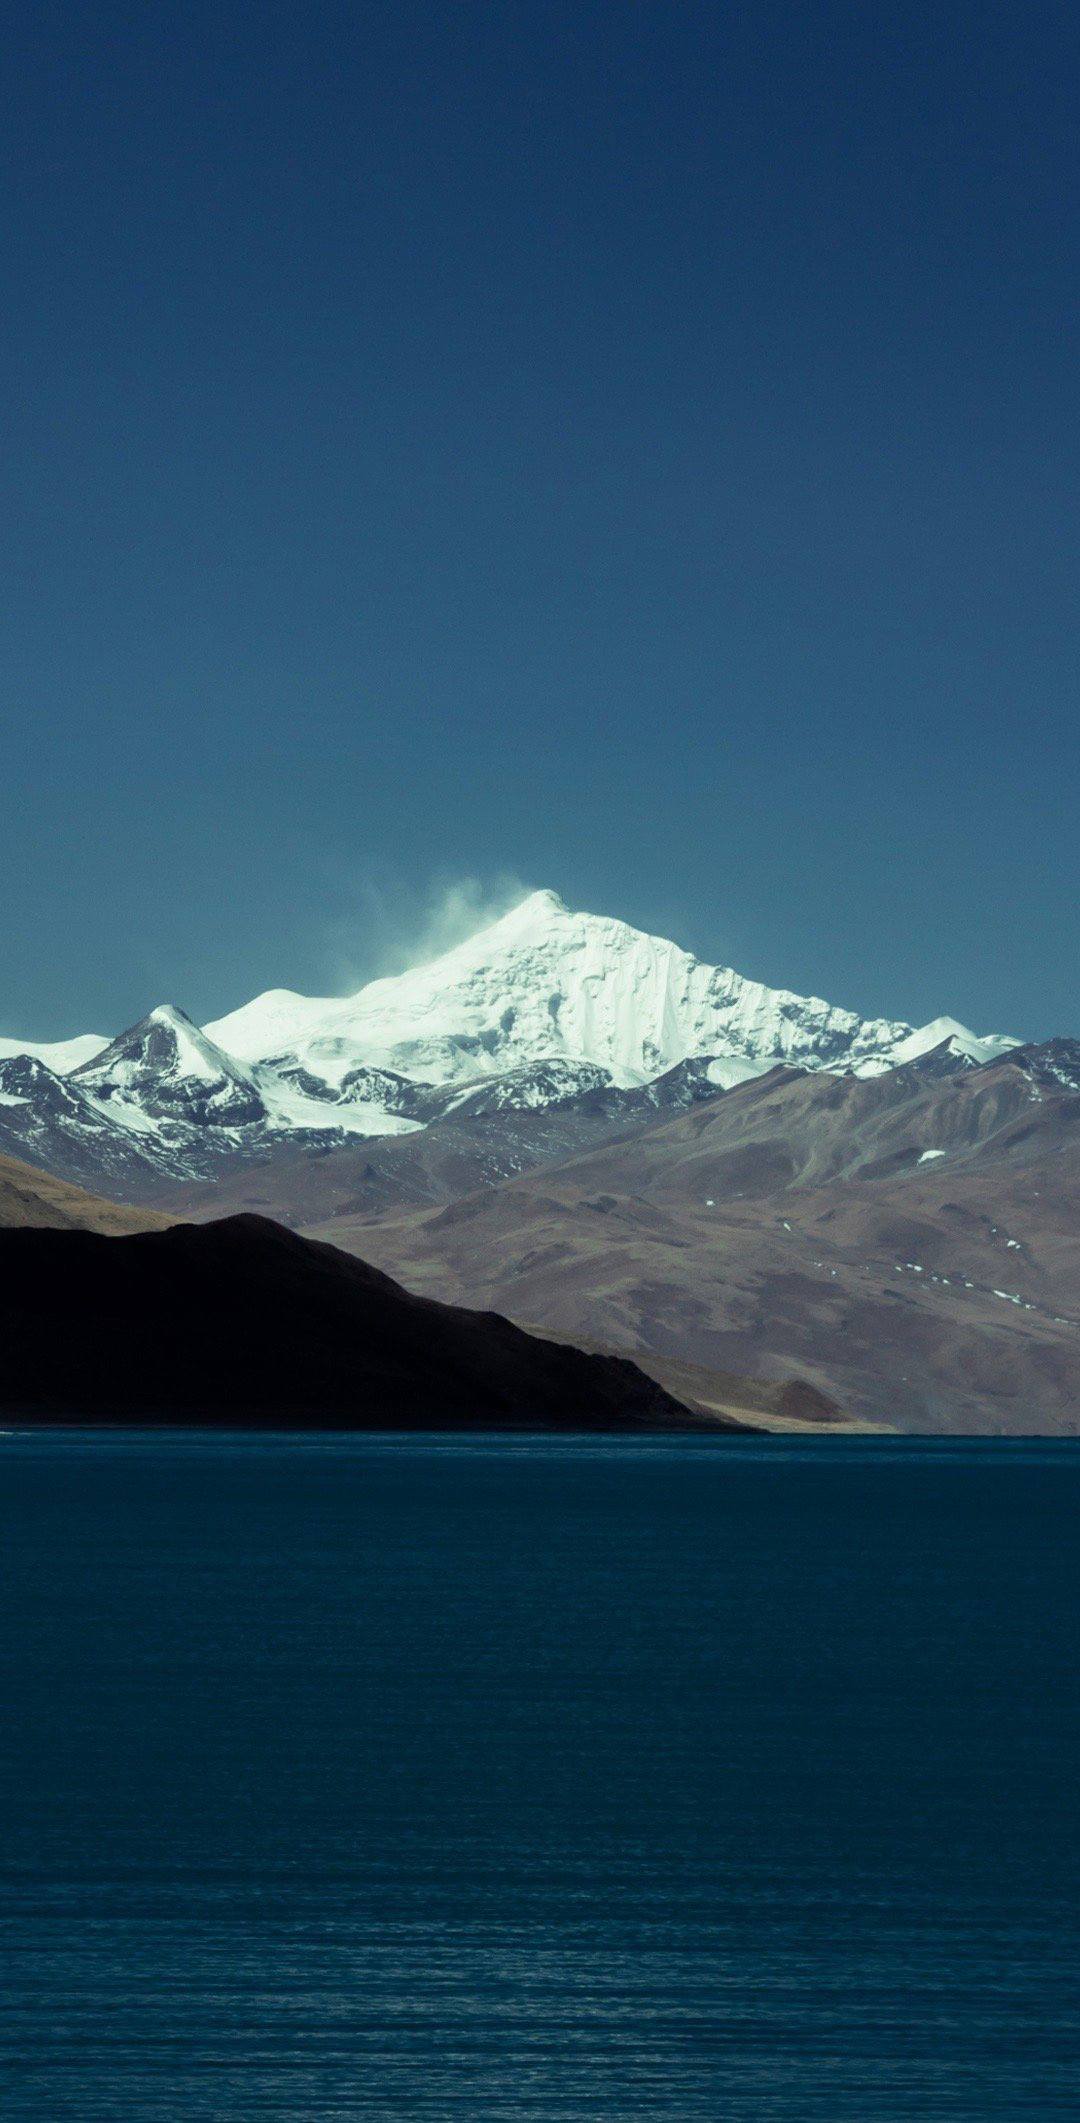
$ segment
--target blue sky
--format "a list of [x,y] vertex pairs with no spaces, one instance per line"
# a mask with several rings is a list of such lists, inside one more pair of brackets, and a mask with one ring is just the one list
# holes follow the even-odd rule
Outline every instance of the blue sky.
[[45,1035],[117,1027],[166,997],[207,1018],[271,984],[323,990],[405,954],[444,889],[497,903],[508,876],[665,933],[755,976],[916,1021],[948,1008],[981,1028],[1078,1032],[1078,86],[1080,21],[1073,7],[659,4],[438,3],[65,6],[44,1],[11,28],[0,100],[4,209],[0,849],[4,918],[0,1029]]

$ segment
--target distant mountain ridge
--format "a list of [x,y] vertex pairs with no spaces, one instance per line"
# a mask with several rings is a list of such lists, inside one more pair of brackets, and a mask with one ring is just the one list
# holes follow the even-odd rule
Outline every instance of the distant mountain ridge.
[[553,892],[541,891],[435,961],[335,1000],[273,990],[201,1029],[176,1005],[162,1004],[110,1042],[88,1035],[59,1043],[0,1041],[0,1149],[79,1182],[143,1196],[161,1179],[197,1181],[276,1154],[285,1146],[314,1153],[356,1139],[409,1134],[453,1112],[541,1114],[607,1095],[637,1094],[689,1069],[699,1095],[714,1095],[780,1064],[870,1076],[933,1053],[947,1066],[980,1065],[1019,1044],[999,1034],[980,1038],[949,1017],[918,1029],[895,1020],[869,1020],[815,998],[767,988],[616,920],[569,911]]

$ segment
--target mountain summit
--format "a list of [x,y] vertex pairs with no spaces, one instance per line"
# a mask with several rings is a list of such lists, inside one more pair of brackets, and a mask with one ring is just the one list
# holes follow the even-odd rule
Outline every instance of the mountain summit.
[[903,1021],[862,1019],[847,1010],[746,979],[731,969],[705,964],[675,944],[610,918],[570,911],[554,891],[535,891],[498,920],[428,964],[391,978],[372,981],[348,999],[315,999],[274,990],[205,1028],[216,1044],[247,1062],[296,1063],[331,1086],[361,1062],[435,1083],[460,1082],[557,1057],[600,1066],[619,1086],[642,1084],[691,1057],[727,1057],[752,1069],[782,1062],[804,1066],[871,1070],[892,1066],[901,1047],[929,1048],[954,1034],[982,1049],[980,1060],[1017,1043],[997,1036],[981,1042],[950,1019],[928,1028],[925,1040]]
[[[125,1167],[210,1179],[222,1162],[263,1158],[288,1137],[298,1149],[331,1148],[335,1138],[404,1134],[427,1125],[483,1089],[485,1110],[530,1111],[667,1082],[664,1098],[709,1095],[778,1065],[874,1075],[933,1053],[945,1068],[977,1065],[1019,1044],[996,1035],[981,1039],[949,1017],[918,1030],[892,1019],[869,1020],[819,999],[770,988],[615,919],[570,910],[553,891],[540,890],[438,958],[340,999],[271,990],[200,1030],[176,1005],[161,1005],[109,1043],[77,1039],[46,1048],[10,1041],[0,1052],[0,1147],[91,1186],[106,1175],[114,1190]],[[670,1088],[672,1073],[689,1067],[702,1081]]]

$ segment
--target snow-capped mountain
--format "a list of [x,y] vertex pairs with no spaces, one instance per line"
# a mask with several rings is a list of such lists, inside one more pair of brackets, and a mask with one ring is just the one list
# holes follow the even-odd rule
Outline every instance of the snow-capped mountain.
[[[0,1059],[0,1151],[91,1189],[121,1197],[169,1176],[194,1174],[205,1168],[204,1142],[208,1148],[216,1132],[197,1124],[169,1123],[139,1105],[136,1097],[110,1096],[114,1086],[106,1083],[100,1096],[95,1085],[81,1085],[77,1070],[63,1076],[48,1068],[36,1055],[24,1052]],[[158,1108],[166,1104],[166,1089],[145,1076],[134,1088]]]
[[[940,1020],[920,1035],[904,1022],[861,1019],[852,1012],[747,980],[730,969],[707,965],[667,940],[649,936],[619,921],[569,911],[553,892],[541,891],[436,961],[396,977],[374,981],[347,999],[315,999],[275,989],[205,1028],[209,1038],[243,1061],[301,1068],[333,1089],[360,1063],[436,1083],[462,1082],[557,1058],[600,1066],[620,1086],[644,1084],[688,1057],[714,1056],[764,1069],[780,1061],[807,1067],[866,1069],[894,1066],[897,1048],[924,1037],[927,1050],[953,1034],[974,1041],[954,1020]],[[1017,1042],[995,1036],[981,1043],[989,1055]]]
[[223,1163],[265,1158],[285,1139],[317,1151],[351,1137],[406,1133],[455,1110],[462,1118],[551,1110],[610,1091],[639,1091],[662,1082],[682,1098],[707,1097],[780,1064],[871,1075],[930,1056],[942,1067],[978,1066],[1020,1043],[997,1035],[980,1039],[949,1017],[917,1030],[897,1020],[867,1020],[823,1001],[765,987],[616,920],[569,911],[552,892],[534,893],[499,920],[427,965],[369,984],[347,998],[315,998],[273,990],[201,1029],[175,1005],[161,1005],[109,1043],[90,1035],[60,1043],[0,1041],[0,1147],[85,1181],[88,1166],[114,1185],[126,1162],[134,1175],[208,1176]]
[[147,1122],[173,1121],[201,1126],[241,1126],[268,1118],[255,1075],[207,1038],[180,1009],[163,1004],[73,1071],[71,1080],[121,1124],[139,1129]]
[[886,1068],[903,1066],[935,1053],[957,1060],[962,1064],[977,1065],[985,1064],[1014,1049],[1018,1043],[1015,1039],[997,1035],[978,1037],[953,1018],[944,1015],[909,1033],[895,1044],[888,1055],[875,1056],[857,1066],[854,1073],[864,1076],[880,1073]]
[[[157,1006],[142,1020],[61,1075],[26,1049],[0,1060],[0,1148],[83,1184],[110,1186],[114,1192],[143,1194],[163,1179],[209,1177],[225,1163],[261,1158],[284,1140],[315,1146],[357,1136],[396,1134],[420,1125],[398,1112],[395,1080],[413,1100],[422,1099],[421,1088],[367,1071],[369,1082],[351,1080],[332,1104],[322,1082],[305,1083],[263,1067],[242,1064],[219,1048],[175,1005]],[[82,1042],[63,1043],[78,1054]]]

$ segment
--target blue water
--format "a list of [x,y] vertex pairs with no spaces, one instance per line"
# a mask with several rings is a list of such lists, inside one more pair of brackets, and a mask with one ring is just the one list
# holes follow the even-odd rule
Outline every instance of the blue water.
[[2,2046],[5,2119],[426,2119],[785,2119],[1074,2119],[1080,2102],[1080,1563],[1080,1449],[1069,1445],[260,1439],[126,1434],[2,1438]]

